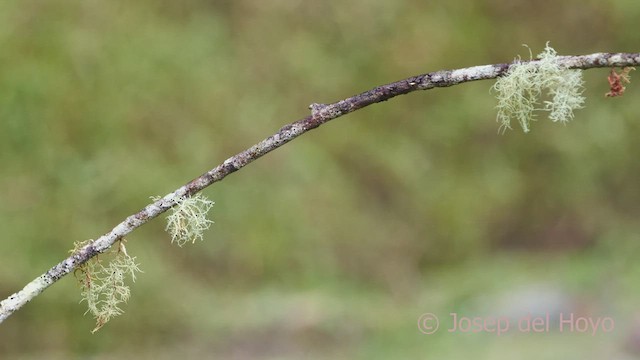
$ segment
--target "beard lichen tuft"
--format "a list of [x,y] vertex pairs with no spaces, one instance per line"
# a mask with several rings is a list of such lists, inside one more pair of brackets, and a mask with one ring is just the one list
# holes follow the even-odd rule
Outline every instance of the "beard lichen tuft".
[[[583,107],[584,102],[583,91],[583,82],[581,70],[568,69],[558,63],[556,51],[547,44],[543,52],[538,55],[538,60],[523,62],[518,58],[503,77],[498,78],[492,89],[496,92],[498,103],[496,107],[498,111],[497,120],[500,124],[500,132],[511,128],[511,119],[518,121],[525,133],[530,131],[530,122],[535,119],[536,111],[544,111],[549,112],[549,118],[554,122],[566,123],[574,117],[573,111]],[[540,99],[544,95],[551,99],[540,104]]]
[[178,246],[182,246],[188,242],[195,243],[195,240],[203,240],[203,232],[210,227],[213,221],[206,218],[208,212],[215,203],[200,194],[197,194],[193,196],[179,199],[176,205],[171,209],[171,213],[167,218],[167,222],[166,231],[170,234],[172,243],[176,242]]
[[[91,331],[94,333],[107,323],[112,317],[120,315],[124,312],[120,307],[123,302],[127,302],[130,296],[130,288],[125,282],[126,277],[130,277],[135,282],[137,272],[141,272],[134,258],[128,255],[123,239],[120,239],[117,247],[113,247],[106,253],[94,257],[84,264],[78,267],[74,273],[79,282],[82,289],[81,296],[83,301],[87,303],[88,309],[85,313],[91,313],[96,321],[96,327]],[[77,250],[92,240],[74,244]]]

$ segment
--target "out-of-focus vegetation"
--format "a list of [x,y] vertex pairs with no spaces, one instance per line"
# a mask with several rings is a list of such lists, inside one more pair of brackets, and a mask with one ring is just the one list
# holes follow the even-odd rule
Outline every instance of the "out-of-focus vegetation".
[[[182,248],[172,245],[160,218],[129,235],[127,247],[143,268],[124,313],[95,334],[73,276],[63,279],[0,325],[1,359],[232,358],[470,358],[505,359],[578,358],[599,359],[638,354],[639,251],[640,103],[638,86],[632,82],[623,98],[605,99],[607,69],[585,71],[587,104],[566,127],[539,118],[528,135],[516,130],[499,136],[491,82],[478,82],[404,96],[340,118],[283,147],[205,191],[214,202],[213,225],[202,242]],[[75,241],[95,238],[150,201],[148,197],[165,194],[307,113],[311,102],[331,102],[387,82],[428,71],[508,61],[518,55],[529,56],[523,42],[539,53],[547,40],[561,54],[638,50],[640,3],[628,0],[604,1],[315,1],[30,1],[0,2],[0,296],[5,298],[64,257]],[[494,335],[439,332],[427,337],[416,329],[417,317],[429,311],[446,319],[451,312],[476,316],[534,311],[540,309],[568,309],[582,316],[609,316],[615,320],[615,332],[603,334],[550,333]]]

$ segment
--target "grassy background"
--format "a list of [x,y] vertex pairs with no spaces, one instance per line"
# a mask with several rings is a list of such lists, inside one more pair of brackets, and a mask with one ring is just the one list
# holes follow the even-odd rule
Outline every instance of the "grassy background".
[[[127,247],[143,268],[125,312],[94,335],[74,278],[66,277],[0,325],[0,357],[9,359],[330,358],[485,358],[489,359],[626,358],[640,355],[638,299],[640,215],[638,88],[632,82],[623,98],[605,99],[607,69],[585,71],[587,105],[568,126],[554,125],[542,117],[527,135],[517,130],[499,136],[490,81],[406,95],[335,120],[254,163],[204,192],[216,202],[212,214],[215,223],[202,242],[181,249],[171,245],[160,218],[130,235]],[[350,1],[305,2],[292,0],[82,1],[27,1],[0,2],[0,295],[4,298],[65,257],[75,241],[97,237],[149,202],[149,197],[170,191],[309,112],[308,103],[332,102],[384,83],[435,70],[509,61],[517,55],[529,56],[523,42],[539,53],[547,40],[561,54],[638,50],[640,5],[634,0],[590,1]],[[560,310],[586,317],[610,316],[616,322],[613,333],[584,334],[552,331],[539,334],[438,333],[426,337],[415,328],[419,315],[429,312],[439,315],[445,328],[449,313],[484,316],[544,311],[557,314]]]

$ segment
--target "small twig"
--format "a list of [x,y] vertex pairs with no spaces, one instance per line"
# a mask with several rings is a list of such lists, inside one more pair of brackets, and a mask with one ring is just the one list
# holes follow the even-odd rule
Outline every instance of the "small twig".
[[[128,217],[106,234],[81,248],[71,255],[28,284],[23,289],[0,302],[0,323],[51,285],[93,257],[109,249],[114,243],[145,223],[166,211],[175,205],[177,200],[185,196],[191,196],[264,155],[303,134],[331,120],[372,104],[384,101],[397,96],[420,90],[451,86],[466,82],[495,78],[504,74],[512,64],[504,63],[428,73],[416,76],[378,87],[362,93],[331,104],[311,104],[312,115],[296,121],[281,128],[278,132],[255,145],[227,159],[221,164],[160,199],[148,205],[139,212]],[[640,66],[640,53],[598,53],[589,55],[557,57],[559,64],[571,69]]]

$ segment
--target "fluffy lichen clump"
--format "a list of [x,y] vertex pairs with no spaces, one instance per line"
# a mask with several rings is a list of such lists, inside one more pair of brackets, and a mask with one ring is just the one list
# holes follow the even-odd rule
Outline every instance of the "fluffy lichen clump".
[[170,234],[172,243],[174,242],[181,246],[189,242],[194,243],[197,239],[203,240],[203,232],[209,228],[213,222],[205,217],[214,203],[214,202],[199,194],[193,196],[179,199],[173,208],[171,213],[167,218],[167,222],[166,231]]
[[[493,88],[498,100],[497,111],[497,121],[501,123],[500,129],[503,131],[507,128],[511,129],[511,120],[515,119],[519,122],[524,132],[530,132],[530,121],[535,119],[535,111],[548,111],[551,121],[565,123],[574,117],[573,111],[583,107],[584,103],[582,71],[568,69],[558,64],[556,51],[547,44],[543,52],[538,55],[538,61],[523,62],[519,59],[511,66],[505,76],[498,78]],[[540,105],[540,98],[544,94],[549,98]]]
[[[78,268],[74,274],[79,281],[82,288],[81,296],[83,301],[87,303],[88,308],[87,312],[91,313],[96,320],[96,327],[92,330],[93,334],[109,321],[112,317],[120,315],[124,312],[120,307],[123,302],[127,302],[130,296],[130,290],[125,281],[128,276],[135,282],[136,272],[141,272],[134,257],[129,256],[124,245],[124,240],[120,240],[117,247],[113,247],[109,252],[96,256]],[[76,243],[76,249],[83,248],[90,240],[84,242]]]

